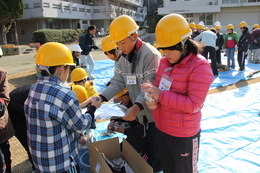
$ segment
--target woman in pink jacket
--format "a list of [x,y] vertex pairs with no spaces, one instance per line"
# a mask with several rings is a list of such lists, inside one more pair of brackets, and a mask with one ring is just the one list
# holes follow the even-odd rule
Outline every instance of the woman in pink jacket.
[[192,33],[185,18],[178,14],[170,14],[163,17],[158,23],[156,27],[156,46],[162,50],[165,57],[161,60],[154,85],[147,81],[147,83],[141,85],[142,89],[149,94],[146,95],[154,100],[150,102],[146,102],[149,108],[153,110],[153,117],[158,129],[157,137],[160,157],[164,173],[193,173],[197,172],[197,164],[199,147],[200,133],[201,111],[210,86],[214,79],[211,67],[206,59],[198,53],[199,51],[199,44],[189,38]]

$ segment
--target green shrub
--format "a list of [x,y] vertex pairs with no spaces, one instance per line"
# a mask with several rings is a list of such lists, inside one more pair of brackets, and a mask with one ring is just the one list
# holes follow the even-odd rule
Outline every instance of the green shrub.
[[68,42],[72,42],[78,39],[86,30],[84,29],[75,29],[77,30],[71,29],[59,29],[61,30],[53,29],[42,29],[34,31],[33,36],[34,36],[34,40],[35,42],[39,42],[42,44],[46,43],[47,42],[58,42],[63,43]]

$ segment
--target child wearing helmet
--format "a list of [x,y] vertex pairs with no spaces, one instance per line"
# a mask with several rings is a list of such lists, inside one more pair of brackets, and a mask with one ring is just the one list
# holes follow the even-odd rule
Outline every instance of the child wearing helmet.
[[[78,155],[79,149],[80,132],[90,128],[91,124],[94,119],[94,111],[101,106],[101,102],[98,98],[88,99],[80,104],[73,91],[65,87],[64,83],[67,81],[70,69],[70,66],[75,66],[70,50],[65,45],[54,42],[49,42],[40,47],[36,54],[36,64],[38,64],[41,70],[41,75],[36,82],[31,88],[28,96],[24,104],[24,109],[27,122],[28,145],[36,170],[40,172],[50,172],[54,173],[61,172],[80,172],[78,162],[79,164],[79,159]],[[80,107],[87,107],[85,106],[91,102],[91,106],[86,113],[82,114],[82,111]]]
[[80,85],[84,87],[87,93],[88,97],[88,98],[93,96],[97,94],[97,92],[95,88],[94,87],[94,81],[90,81],[88,76],[86,72],[83,68],[75,68],[71,73],[70,79],[72,83],[68,85],[72,86],[75,85]]
[[[150,156],[150,152],[147,137],[145,136],[144,129],[145,128],[143,124],[140,124],[137,120],[129,121],[122,120],[122,118],[112,118],[111,121],[108,126],[108,132],[110,132],[111,131],[109,127],[111,127],[111,124],[115,124],[116,123],[117,128],[113,130],[113,131],[125,134],[127,137],[126,139],[139,154],[143,157],[147,156],[147,160]],[[109,35],[102,40],[102,51],[107,55],[109,59],[115,61],[115,69],[118,64],[118,60],[119,60],[121,54],[117,48],[116,43],[111,40],[111,36]],[[133,105],[129,95],[128,89],[124,88],[123,90],[116,94],[113,98],[114,103],[120,103],[126,107],[129,108]],[[121,122],[125,123],[127,124],[129,128],[125,128],[121,126]],[[109,86],[110,82],[105,86]]]
[[216,44],[216,60],[218,64],[222,64],[221,59],[221,53],[222,47],[224,43],[224,37],[222,33],[220,32],[221,26],[219,25],[217,25],[213,28],[215,28],[217,37]]
[[71,48],[71,50],[74,62],[76,65],[77,66],[81,65],[80,64],[80,57],[82,50],[79,45],[73,45]]
[[223,46],[225,50],[226,48],[227,58],[227,65],[229,69],[231,69],[229,68],[235,69],[235,58],[234,60],[235,46],[237,45],[239,38],[238,40],[238,35],[234,30],[233,31],[234,27],[232,24],[228,24],[226,27],[227,31],[227,33],[224,38],[224,44]]
[[247,57],[247,53],[251,39],[251,36],[246,22],[245,21],[241,21],[238,26],[240,29],[242,33],[240,37],[237,45],[238,49],[238,54],[237,59],[239,67],[239,71],[244,71],[245,67],[245,60]]
[[[152,112],[158,132],[157,134],[158,140],[159,153],[164,173],[180,172],[187,173],[193,173],[197,172],[197,164],[198,158],[201,127],[200,125],[202,113],[201,111],[210,86],[214,79],[211,67],[207,60],[199,54],[199,44],[188,37],[192,34],[192,32],[185,18],[178,14],[170,14],[165,16],[157,23],[155,32],[156,40],[156,46],[163,50],[165,56],[162,59],[158,68],[154,84],[148,80],[147,83],[141,85],[141,87],[153,100],[150,102],[146,102],[147,106],[154,111]],[[174,25],[169,25],[169,23],[178,23],[178,26]]]
[[161,167],[158,155],[157,143],[156,138],[156,130],[155,126],[154,121],[151,115],[151,111],[147,107],[145,103],[144,93],[139,86],[147,80],[154,81],[157,67],[158,67],[161,56],[158,50],[151,45],[142,41],[138,36],[137,30],[138,32],[139,27],[133,19],[129,16],[125,15],[121,15],[112,21],[109,28],[109,31],[112,41],[115,42],[118,48],[122,53],[122,57],[118,60],[118,64],[115,68],[115,72],[113,77],[111,79],[111,84],[102,92],[100,96],[103,101],[108,101],[120,91],[127,87],[129,92],[129,95],[133,103],[133,105],[126,111],[126,115],[123,119],[127,121],[132,121],[137,119],[140,123],[145,125],[147,137],[149,141],[149,145],[151,149],[152,155],[150,164],[153,168],[154,172],[158,172],[161,171]]

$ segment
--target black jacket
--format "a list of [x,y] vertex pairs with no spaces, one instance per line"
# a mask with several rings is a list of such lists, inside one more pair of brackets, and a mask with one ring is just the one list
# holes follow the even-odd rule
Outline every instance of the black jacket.
[[224,37],[222,33],[215,34],[217,35],[216,44],[216,46],[220,47],[219,48],[219,50],[221,50],[224,43]]
[[90,35],[87,31],[86,33],[80,36],[79,39],[79,44],[81,48],[83,51],[80,53],[83,55],[88,55],[89,53],[90,52],[91,52],[93,46],[95,46],[94,37],[95,36]]
[[247,52],[249,45],[251,41],[251,36],[249,30],[248,32],[248,28],[247,27],[243,33],[242,31],[242,35],[240,37],[239,41],[237,45],[238,49],[238,51],[242,51]]

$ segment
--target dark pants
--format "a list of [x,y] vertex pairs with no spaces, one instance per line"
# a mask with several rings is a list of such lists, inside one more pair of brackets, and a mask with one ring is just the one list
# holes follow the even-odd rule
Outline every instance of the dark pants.
[[221,64],[221,50],[217,50],[216,53],[216,62],[219,64]]
[[247,56],[246,51],[238,51],[238,55],[237,59],[239,66],[239,70],[242,71],[245,69],[245,60]]
[[7,141],[1,144],[0,145],[1,150],[4,156],[5,163],[6,165],[6,173],[11,173],[11,161],[12,163],[11,158],[10,146],[9,141]]
[[153,169],[154,172],[159,172],[163,169],[162,168],[160,160],[158,147],[157,136],[157,131],[158,131],[155,125],[155,123],[149,123],[148,126],[147,133],[147,137],[148,139],[151,152],[151,156],[148,162]]
[[0,173],[5,173],[5,168],[4,163],[5,165],[4,157],[1,151],[1,148],[0,151]]
[[13,120],[12,116],[11,118],[12,122],[15,132],[15,136],[20,142],[24,148],[27,152],[28,157],[30,162],[31,162],[33,171],[35,169],[31,155],[29,151],[29,150],[27,142],[27,137],[26,126],[26,122],[25,118],[20,120],[20,122]]
[[206,59],[208,59],[208,55],[209,53],[209,57],[211,60],[211,66],[213,70],[213,74],[216,75],[218,75],[218,72],[216,58],[216,52],[215,48],[210,46],[206,46],[203,51],[202,54]]
[[196,136],[188,137],[175,137],[162,132],[158,130],[158,134],[157,132],[158,138],[158,142],[160,157],[164,173],[194,173],[198,172],[197,167],[199,148],[200,132],[195,135]]

